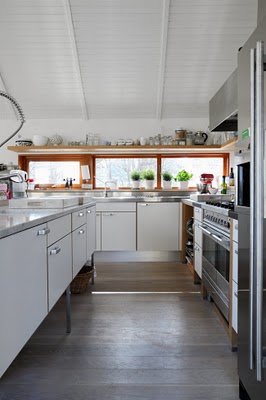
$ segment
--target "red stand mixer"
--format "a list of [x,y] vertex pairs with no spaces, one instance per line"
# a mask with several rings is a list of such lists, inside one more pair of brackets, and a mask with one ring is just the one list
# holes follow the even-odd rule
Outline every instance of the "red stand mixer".
[[211,188],[212,186],[212,182],[214,178],[214,175],[212,174],[208,174],[204,173],[200,175],[200,184],[197,184],[197,188],[198,192],[203,193],[201,194],[208,193],[208,186],[209,184]]

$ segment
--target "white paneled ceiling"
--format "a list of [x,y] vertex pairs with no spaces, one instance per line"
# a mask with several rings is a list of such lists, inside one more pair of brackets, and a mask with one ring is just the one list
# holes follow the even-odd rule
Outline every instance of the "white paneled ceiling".
[[[236,67],[238,49],[248,38],[256,26],[257,14],[257,0],[33,0],[0,0],[0,90],[6,90],[19,101],[27,118],[85,118],[159,118],[208,117],[208,101]],[[0,119],[13,118],[12,109],[0,96]]]

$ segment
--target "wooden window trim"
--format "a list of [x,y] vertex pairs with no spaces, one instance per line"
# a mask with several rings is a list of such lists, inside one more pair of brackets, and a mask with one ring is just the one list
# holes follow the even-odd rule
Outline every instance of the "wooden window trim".
[[[40,161],[38,162],[47,161],[76,161],[80,162],[80,166],[85,165],[89,165],[91,176],[92,177],[92,159],[91,155],[81,154],[52,154],[36,155],[28,154],[26,155],[19,155],[18,160],[19,165],[22,170],[29,171],[29,163],[32,161]],[[82,181],[81,167],[80,169],[80,175],[81,179],[79,184],[73,183],[73,189],[81,189]],[[43,184],[39,186],[45,188],[51,188],[53,184]],[[64,188],[64,183],[60,184],[57,184],[56,187],[58,189]],[[92,179],[87,182],[92,184]],[[37,184],[36,187],[39,187]]]
[[[89,165],[91,178],[89,181],[95,189],[95,179],[94,177],[96,173],[96,158],[157,158],[157,189],[161,189],[161,172],[162,158],[223,158],[223,175],[228,176],[229,172],[230,158],[230,153],[182,153],[174,154],[176,153],[164,154],[143,154],[135,153],[133,154],[98,154],[96,155],[86,154],[27,154],[18,156],[18,163],[21,169],[28,171],[30,161],[79,161],[81,165]],[[81,189],[81,184],[74,184],[73,188]],[[61,185],[57,185],[57,188],[64,188],[63,182]],[[51,187],[51,185],[42,185],[42,187]],[[129,189],[125,187],[124,190]]]

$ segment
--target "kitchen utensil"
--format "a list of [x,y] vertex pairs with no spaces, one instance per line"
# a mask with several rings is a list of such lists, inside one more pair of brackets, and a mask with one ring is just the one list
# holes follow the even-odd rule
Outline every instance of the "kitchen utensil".
[[214,188],[208,187],[208,190],[210,194],[216,194],[218,192],[218,188]]
[[175,130],[176,139],[185,139],[186,137],[186,135],[187,131],[181,128],[177,130]]
[[34,135],[33,138],[33,144],[36,146],[46,146],[48,142],[48,137],[40,135]]
[[203,145],[206,141],[208,137],[208,136],[205,132],[199,131],[198,130],[195,134],[194,140],[194,144],[197,145]]
[[55,146],[59,146],[58,145],[62,144],[63,140],[62,136],[61,136],[57,134],[54,135],[49,139],[51,144]]

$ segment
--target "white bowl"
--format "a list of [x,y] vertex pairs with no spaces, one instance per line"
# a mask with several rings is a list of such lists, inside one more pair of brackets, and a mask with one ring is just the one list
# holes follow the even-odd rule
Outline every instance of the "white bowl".
[[46,146],[48,142],[48,137],[39,135],[34,135],[33,138],[33,144],[36,146]]
[[211,194],[215,194],[219,191],[218,190],[217,188],[210,188],[208,189],[210,193]]

